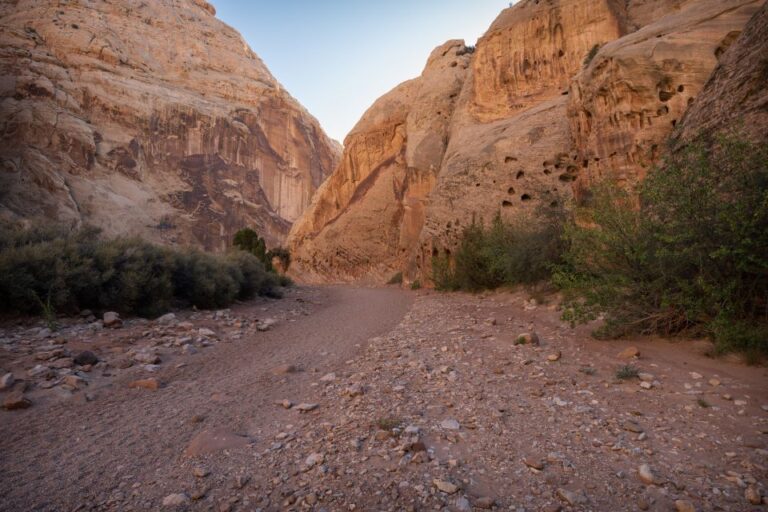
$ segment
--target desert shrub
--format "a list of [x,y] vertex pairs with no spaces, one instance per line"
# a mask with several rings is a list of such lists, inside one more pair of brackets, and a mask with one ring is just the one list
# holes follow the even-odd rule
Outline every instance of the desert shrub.
[[553,265],[559,262],[563,247],[562,231],[566,213],[560,208],[540,208],[534,217],[523,216],[511,221],[505,221],[498,214],[487,228],[480,222],[473,222],[464,229],[459,246],[452,258],[445,256],[434,258],[432,262],[432,276],[436,288],[443,290],[460,290],[477,291],[518,284],[533,284],[548,278]]
[[279,280],[275,275],[266,271],[262,263],[253,255],[239,251],[224,255],[213,255],[190,249],[172,249],[158,246],[133,238],[102,239],[92,227],[74,231],[56,227],[37,227],[25,230],[0,225],[0,313],[43,313],[50,322],[56,312],[73,313],[82,309],[109,310],[151,317],[168,310],[174,302],[205,308],[223,307],[238,298],[243,299],[258,295],[278,296]]
[[258,235],[252,228],[244,228],[237,231],[233,239],[233,245],[240,250],[251,253],[261,261],[267,270],[272,270],[271,260],[271,256],[268,257],[265,240]]
[[768,173],[768,143],[751,143],[731,133],[712,141],[694,143],[667,158],[660,167],[651,171],[639,189],[639,203],[630,195],[608,184],[597,187],[589,203],[577,211],[577,221],[566,229],[567,250],[564,263],[556,272],[555,281],[567,294],[566,316],[573,320],[586,320],[604,312],[606,321],[599,334],[611,337],[634,333],[653,333],[671,335],[684,332],[710,334],[721,350],[744,350],[768,353]]

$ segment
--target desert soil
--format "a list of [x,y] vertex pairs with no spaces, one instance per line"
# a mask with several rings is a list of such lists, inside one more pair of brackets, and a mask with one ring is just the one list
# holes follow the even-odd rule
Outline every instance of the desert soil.
[[[402,291],[393,288],[297,287],[280,300],[261,299],[218,312],[183,311],[161,321],[125,320],[121,328],[105,328],[93,318],[67,321],[54,333],[39,325],[7,325],[0,330],[0,369],[14,376],[0,396],[6,404],[26,399],[27,409],[0,411],[0,510],[7,510],[427,510],[764,510],[768,488],[768,374],[766,369],[706,356],[707,343],[643,339],[602,343],[589,338],[589,327],[572,328],[560,321],[555,305],[538,305],[521,292],[473,295]],[[640,375],[618,380],[616,370],[626,364],[638,369]],[[538,334],[539,344],[517,342],[525,332]],[[98,363],[77,358],[84,349],[95,353]]]

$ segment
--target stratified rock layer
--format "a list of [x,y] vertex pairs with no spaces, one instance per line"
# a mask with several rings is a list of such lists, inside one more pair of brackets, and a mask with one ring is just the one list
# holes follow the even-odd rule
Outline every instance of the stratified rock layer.
[[178,0],[54,3],[41,0],[21,0],[0,4],[0,157],[0,218],[13,221],[40,218],[78,224],[85,222],[100,226],[109,234],[137,234],[157,241],[195,244],[218,250],[226,246],[237,228],[253,226],[272,244],[279,243],[310,201],[311,196],[335,165],[338,150],[315,121],[278,83],[237,32],[215,18],[215,9],[204,0]]
[[626,182],[637,182],[661,153],[660,148],[716,66],[718,49],[731,42],[761,5],[758,0],[538,0],[530,0],[504,10],[471,53],[461,42],[451,41],[435,50],[421,76],[394,89],[374,104],[347,138],[342,164],[320,190],[305,216],[295,224],[288,241],[293,251],[293,274],[308,281],[363,280],[382,282],[402,271],[406,281],[428,280],[432,256],[450,254],[468,222],[491,220],[498,212],[508,218],[529,214],[533,223],[539,209],[556,207],[600,176]]

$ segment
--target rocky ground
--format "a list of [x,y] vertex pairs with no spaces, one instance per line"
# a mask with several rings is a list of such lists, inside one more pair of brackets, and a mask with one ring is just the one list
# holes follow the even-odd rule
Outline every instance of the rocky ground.
[[539,305],[523,294],[449,295],[393,289],[295,288],[283,300],[257,301],[220,312],[181,312],[158,321],[127,320],[114,329],[87,318],[50,333],[45,327],[9,326],[0,335],[0,368],[5,369],[3,400],[25,408],[0,412],[0,509],[5,510],[445,510],[765,510],[768,486],[768,377],[767,369],[706,357],[707,343],[650,340],[599,342],[589,339],[587,327],[574,329],[560,322],[555,306]]

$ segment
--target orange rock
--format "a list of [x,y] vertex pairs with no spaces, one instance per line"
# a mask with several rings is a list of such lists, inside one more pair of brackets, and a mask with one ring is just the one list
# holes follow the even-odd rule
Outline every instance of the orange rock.
[[636,358],[640,356],[640,352],[638,348],[634,346],[630,346],[620,352],[617,357],[621,359],[629,359]]

